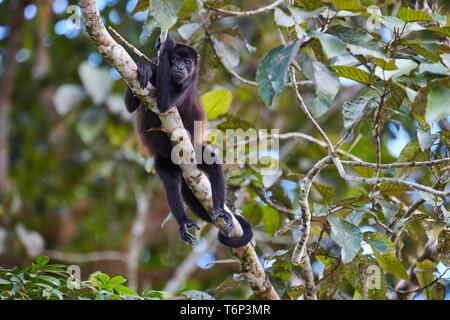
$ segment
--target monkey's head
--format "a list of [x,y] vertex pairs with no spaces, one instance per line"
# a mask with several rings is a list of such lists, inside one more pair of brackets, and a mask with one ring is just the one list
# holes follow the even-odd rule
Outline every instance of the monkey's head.
[[198,53],[193,48],[183,45],[177,44],[172,52],[170,63],[171,65],[171,77],[174,82],[180,85],[182,85],[189,81],[195,81],[197,76],[197,69]]

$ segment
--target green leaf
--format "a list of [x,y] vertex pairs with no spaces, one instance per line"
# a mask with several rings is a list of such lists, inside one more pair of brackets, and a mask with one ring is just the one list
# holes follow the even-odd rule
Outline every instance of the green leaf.
[[114,284],[113,287],[115,291],[122,295],[128,296],[132,296],[137,297],[138,295],[135,291],[123,285],[120,285]]
[[400,77],[406,74],[408,74],[412,71],[417,68],[418,64],[414,61],[409,59],[395,59],[395,62],[397,69],[392,71],[387,70],[383,70],[380,68],[376,68],[375,70],[375,74],[378,78],[387,80],[392,78],[395,79]]
[[204,41],[198,46],[197,51],[201,57],[198,68],[199,70],[199,86],[205,90],[209,89],[210,87],[209,85],[214,77],[216,69],[220,66],[220,63],[215,55],[214,48],[210,41]]
[[341,254],[343,263],[348,263],[352,261],[358,253],[360,249],[362,238],[362,234],[359,228],[350,223],[334,216],[329,216],[328,221],[331,226],[331,237],[342,249]]
[[450,68],[450,54],[448,53],[444,53],[446,54],[441,54],[440,56],[443,63],[449,70]]
[[231,114],[228,113],[224,115],[225,121],[221,122],[218,126],[218,129],[222,130],[231,129],[241,129],[245,131],[249,129],[255,128],[255,125],[250,122]]
[[190,39],[195,32],[201,28],[202,24],[200,23],[190,23],[182,25],[180,28],[177,29],[178,34],[186,41]]
[[422,130],[419,128],[417,131],[417,136],[421,150],[424,151],[428,150],[435,142],[438,138],[438,135],[436,134],[431,134]]
[[41,255],[36,258],[37,265],[38,263],[40,266],[44,266],[45,265],[50,261],[49,257],[42,255]]
[[323,6],[323,2],[319,0],[298,0],[295,2],[298,2],[300,4],[306,9],[310,11],[312,11]]
[[160,28],[162,32],[168,31],[171,27],[175,25],[178,19],[177,15],[181,7],[182,0],[151,0],[150,5],[149,11],[146,22],[144,24],[140,36],[140,43],[144,44],[151,35],[156,28]]
[[375,64],[384,70],[386,70],[390,71],[397,70],[398,68],[395,63],[395,60],[386,60],[382,58],[373,58]]
[[402,20],[406,22],[427,21],[432,20],[432,16],[424,11],[409,9],[411,8],[401,8],[398,14],[398,17]]
[[150,4],[150,0],[138,0],[133,10],[132,11],[132,15],[133,15],[139,12],[144,11],[148,9]]
[[313,185],[314,187],[326,201],[332,199],[333,195],[335,195],[335,191],[334,187],[319,183],[315,181],[314,180]]
[[331,68],[336,72],[339,77],[343,77],[346,78],[365,84],[369,84],[373,82],[373,80],[370,74],[356,67],[350,66],[332,66]]
[[431,27],[427,29],[429,30],[438,33],[447,37],[450,37],[450,27]]
[[441,141],[441,142],[445,144],[446,148],[450,150],[450,132],[448,131],[443,131],[439,132],[439,138]]
[[[418,140],[410,142],[405,146],[401,152],[397,162],[425,161],[427,161],[428,157],[427,153],[421,150]],[[397,168],[395,176],[398,177],[404,177],[409,175],[417,169],[416,167],[407,167],[403,168]]]
[[443,229],[440,233],[438,237],[438,242],[437,249],[439,258],[445,266],[450,267],[450,230]]
[[404,267],[401,263],[395,256],[388,254],[383,255],[381,254],[376,250],[374,250],[374,255],[380,266],[382,268],[387,272],[388,272],[402,279],[407,280],[408,276]]
[[443,119],[450,115],[450,88],[436,88],[429,91],[427,102],[426,120],[429,122],[438,121]]
[[165,292],[164,291],[150,290],[145,290],[142,294],[143,297],[153,300],[164,300],[165,296]]
[[119,276],[114,276],[114,277],[110,279],[110,282],[114,284],[122,284],[126,282],[126,280],[123,276],[117,275]]
[[440,60],[439,56],[438,56],[432,52],[423,47],[418,44],[408,44],[407,47],[416,53],[423,56],[424,57],[428,60],[432,62],[439,62]]
[[363,120],[367,118],[377,108],[379,104],[379,97],[376,93],[375,90],[367,88],[362,90],[358,95],[352,97],[344,102],[342,109],[343,120],[345,129],[348,130],[359,123]]
[[240,58],[239,56],[239,52],[236,48],[232,47],[231,46],[220,41],[213,37],[211,37],[214,46],[215,52],[220,59],[220,61],[227,67],[225,68],[231,69],[231,70],[239,65]]
[[329,59],[347,54],[348,54],[347,47],[346,43],[340,39],[336,36],[329,34],[316,31],[312,31],[307,34],[312,38],[315,38],[319,40],[324,52]]
[[325,2],[330,2],[339,10],[349,11],[354,12],[364,12],[367,10],[360,4],[359,0],[328,0]]
[[11,282],[4,279],[1,279],[0,277],[0,285],[10,285],[11,283]]
[[275,23],[280,26],[285,27],[291,27],[295,25],[295,20],[291,17],[289,16],[280,9],[279,8],[275,8],[274,11],[274,15]]
[[382,119],[386,121],[387,120],[391,119],[393,113],[400,108],[406,96],[406,92],[404,88],[395,82],[391,81],[389,84],[388,89],[389,92],[385,100],[384,108],[382,110]]
[[90,278],[99,281],[101,285],[100,288],[108,287],[110,279],[110,278],[107,274],[99,272],[95,272],[97,273],[91,274]]
[[340,85],[338,77],[324,64],[318,61],[315,61],[306,56],[300,60],[302,60],[302,70],[307,76],[309,80],[314,81],[316,98],[310,102],[310,107],[315,117],[318,117],[328,110],[328,108],[331,104],[339,91]]
[[208,119],[213,120],[228,112],[231,105],[232,99],[232,94],[229,90],[223,89],[217,89],[208,92],[202,95],[200,99],[203,106],[204,107],[208,117]]
[[393,183],[383,183],[379,185],[379,188],[381,192],[389,195],[396,195],[410,191],[412,189],[405,185],[401,185]]
[[373,35],[363,28],[349,27],[339,24],[330,27],[327,32],[328,33],[335,36],[344,42],[350,44],[374,50],[380,50],[380,47],[374,39]]
[[391,223],[395,215],[396,215],[400,208],[398,205],[392,202],[389,202],[382,199],[378,199],[379,204],[382,206],[382,211],[387,222]]
[[441,112],[440,106],[435,104],[441,99],[446,100],[447,92],[435,92],[433,95],[433,100],[431,104],[432,111],[429,115],[427,111],[429,94],[433,89],[443,88],[450,89],[450,77],[440,79],[429,82],[427,86],[419,89],[415,98],[412,105],[412,109],[414,113],[420,116],[425,116],[427,115],[431,117],[438,117]]
[[265,229],[269,235],[274,236],[275,233],[280,226],[280,222],[279,215],[278,211],[273,208],[269,206],[266,206],[262,207],[262,214],[263,224]]
[[177,21],[177,14],[181,6],[182,0],[151,0],[150,4],[150,8],[149,12],[151,13],[157,23],[157,27],[161,28],[162,31],[166,31],[170,29]]
[[440,63],[426,63],[424,62],[420,64],[419,71],[418,73],[428,75],[428,74],[435,75],[446,76],[450,76],[450,71],[447,67]]
[[44,275],[38,275],[34,277],[30,280],[36,283],[42,282],[40,283],[47,283],[60,288],[61,284],[58,278],[52,276]]
[[378,232],[373,232],[375,233],[370,233],[368,241],[372,248],[376,259],[381,267],[386,271],[404,280],[408,280],[408,275],[403,265],[400,261],[395,254],[395,248],[389,237],[385,235]]
[[262,61],[258,67],[256,74],[256,81],[258,85],[258,90],[263,100],[267,105],[271,106],[273,101],[282,91],[286,85],[288,80],[287,78],[289,66],[292,60],[296,55],[300,45],[300,41],[297,42],[280,46],[271,50]]
[[430,285],[435,280],[435,276],[433,273],[436,269],[436,264],[429,260],[425,260],[416,264],[415,275],[421,287],[427,287],[424,289],[424,293],[427,300],[442,300],[445,296],[445,287],[442,291],[441,284],[437,283]]
[[390,30],[393,32],[396,30],[403,30],[403,35],[405,35],[409,33],[409,32],[416,31],[425,30],[426,28],[416,23],[408,23],[396,17],[390,16],[381,16],[380,21],[383,24]]
[[262,218],[262,210],[260,205],[256,203],[251,203],[246,205],[243,209],[243,213],[251,225],[255,226],[259,224]]

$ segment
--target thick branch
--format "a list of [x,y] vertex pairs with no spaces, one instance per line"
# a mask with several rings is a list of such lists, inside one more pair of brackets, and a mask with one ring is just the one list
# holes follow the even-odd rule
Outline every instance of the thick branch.
[[[183,154],[183,159],[179,159],[181,170],[184,178],[198,199],[207,210],[211,211],[212,206],[211,193],[211,187],[209,181],[193,162],[185,159],[195,159],[194,150],[188,132],[185,130],[177,109],[173,108],[163,114],[155,108],[153,88],[141,89],[136,77],[136,65],[125,49],[115,42],[104,27],[94,0],[80,0],[79,4],[85,21],[87,31],[99,51],[111,65],[116,68],[132,91],[134,95],[138,97],[144,105],[152,110],[160,117],[162,124],[162,130],[170,136],[172,141]],[[260,263],[254,248],[250,243],[245,246],[237,249],[233,249],[233,253],[240,261],[241,270],[244,274],[255,295],[265,299],[279,299],[266,274]],[[233,219],[233,230],[229,236],[236,237],[242,235],[242,230],[237,220]],[[214,221],[215,225],[223,232],[225,221]]]

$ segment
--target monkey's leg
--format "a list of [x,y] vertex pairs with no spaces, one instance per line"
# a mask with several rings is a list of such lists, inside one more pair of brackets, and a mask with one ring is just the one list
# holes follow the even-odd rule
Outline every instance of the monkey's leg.
[[179,225],[179,230],[181,238],[192,245],[195,240],[195,236],[190,233],[187,229],[193,227],[200,229],[196,222],[187,218],[181,196],[181,192],[182,176],[179,167],[172,163],[170,157],[166,158],[156,154],[155,159],[155,169],[163,184],[166,191],[168,204],[173,214]]
[[183,179],[182,184],[181,192],[184,200],[184,201],[189,208],[201,219],[207,222],[212,223],[212,220],[208,213],[193,193],[191,189],[189,187]]
[[202,148],[202,158],[203,160],[201,164],[198,164],[198,168],[204,172],[208,177],[210,181],[211,185],[213,205],[212,216],[213,221],[219,217],[224,219],[227,225],[224,231],[228,234],[233,229],[233,223],[231,215],[226,211],[224,209],[226,197],[226,190],[225,177],[223,173],[223,166],[219,162],[217,156],[213,153],[208,154],[204,152],[204,151],[207,146],[203,145]]
[[125,95],[125,105],[128,111],[128,112],[132,113],[139,107],[140,103],[141,103],[139,99],[133,95],[132,91],[127,86],[127,89]]

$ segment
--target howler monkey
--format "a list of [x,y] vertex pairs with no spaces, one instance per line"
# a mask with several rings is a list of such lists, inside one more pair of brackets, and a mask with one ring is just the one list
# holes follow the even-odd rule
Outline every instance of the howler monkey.
[[[211,165],[204,161],[196,165],[207,175],[211,183],[213,207],[212,212],[212,219],[183,179],[179,166],[173,163],[171,159],[171,146],[169,137],[163,132],[154,129],[161,126],[161,122],[157,115],[142,104],[139,99],[132,94],[131,90],[127,88],[125,99],[126,108],[131,113],[137,110],[136,123],[136,129],[138,138],[146,150],[154,156],[156,172],[162,181],[166,191],[168,203],[173,214],[179,225],[180,236],[185,241],[192,244],[196,238],[187,230],[192,227],[199,229],[197,223],[187,217],[182,200],[199,218],[210,223],[218,217],[222,218],[226,221],[225,235],[219,232],[218,237],[219,241],[226,246],[235,248],[243,246],[249,242],[253,235],[251,225],[241,216],[235,216],[243,228],[243,236],[235,238],[228,237],[233,225],[231,216],[224,208],[226,197],[226,188],[222,165],[214,161]],[[185,45],[177,44],[168,36],[161,49],[157,66],[141,63],[137,63],[137,75],[141,87],[146,88],[149,81],[156,89],[156,100],[158,109],[162,112],[168,111],[172,106],[177,108],[185,128],[189,131],[193,144],[202,143],[204,137],[194,137],[194,121],[201,121],[202,127],[206,127],[207,121],[204,111],[201,105],[197,88],[197,71],[198,55],[195,49]],[[202,144],[202,161],[205,145]],[[156,45],[159,50],[160,44],[159,38]]]

